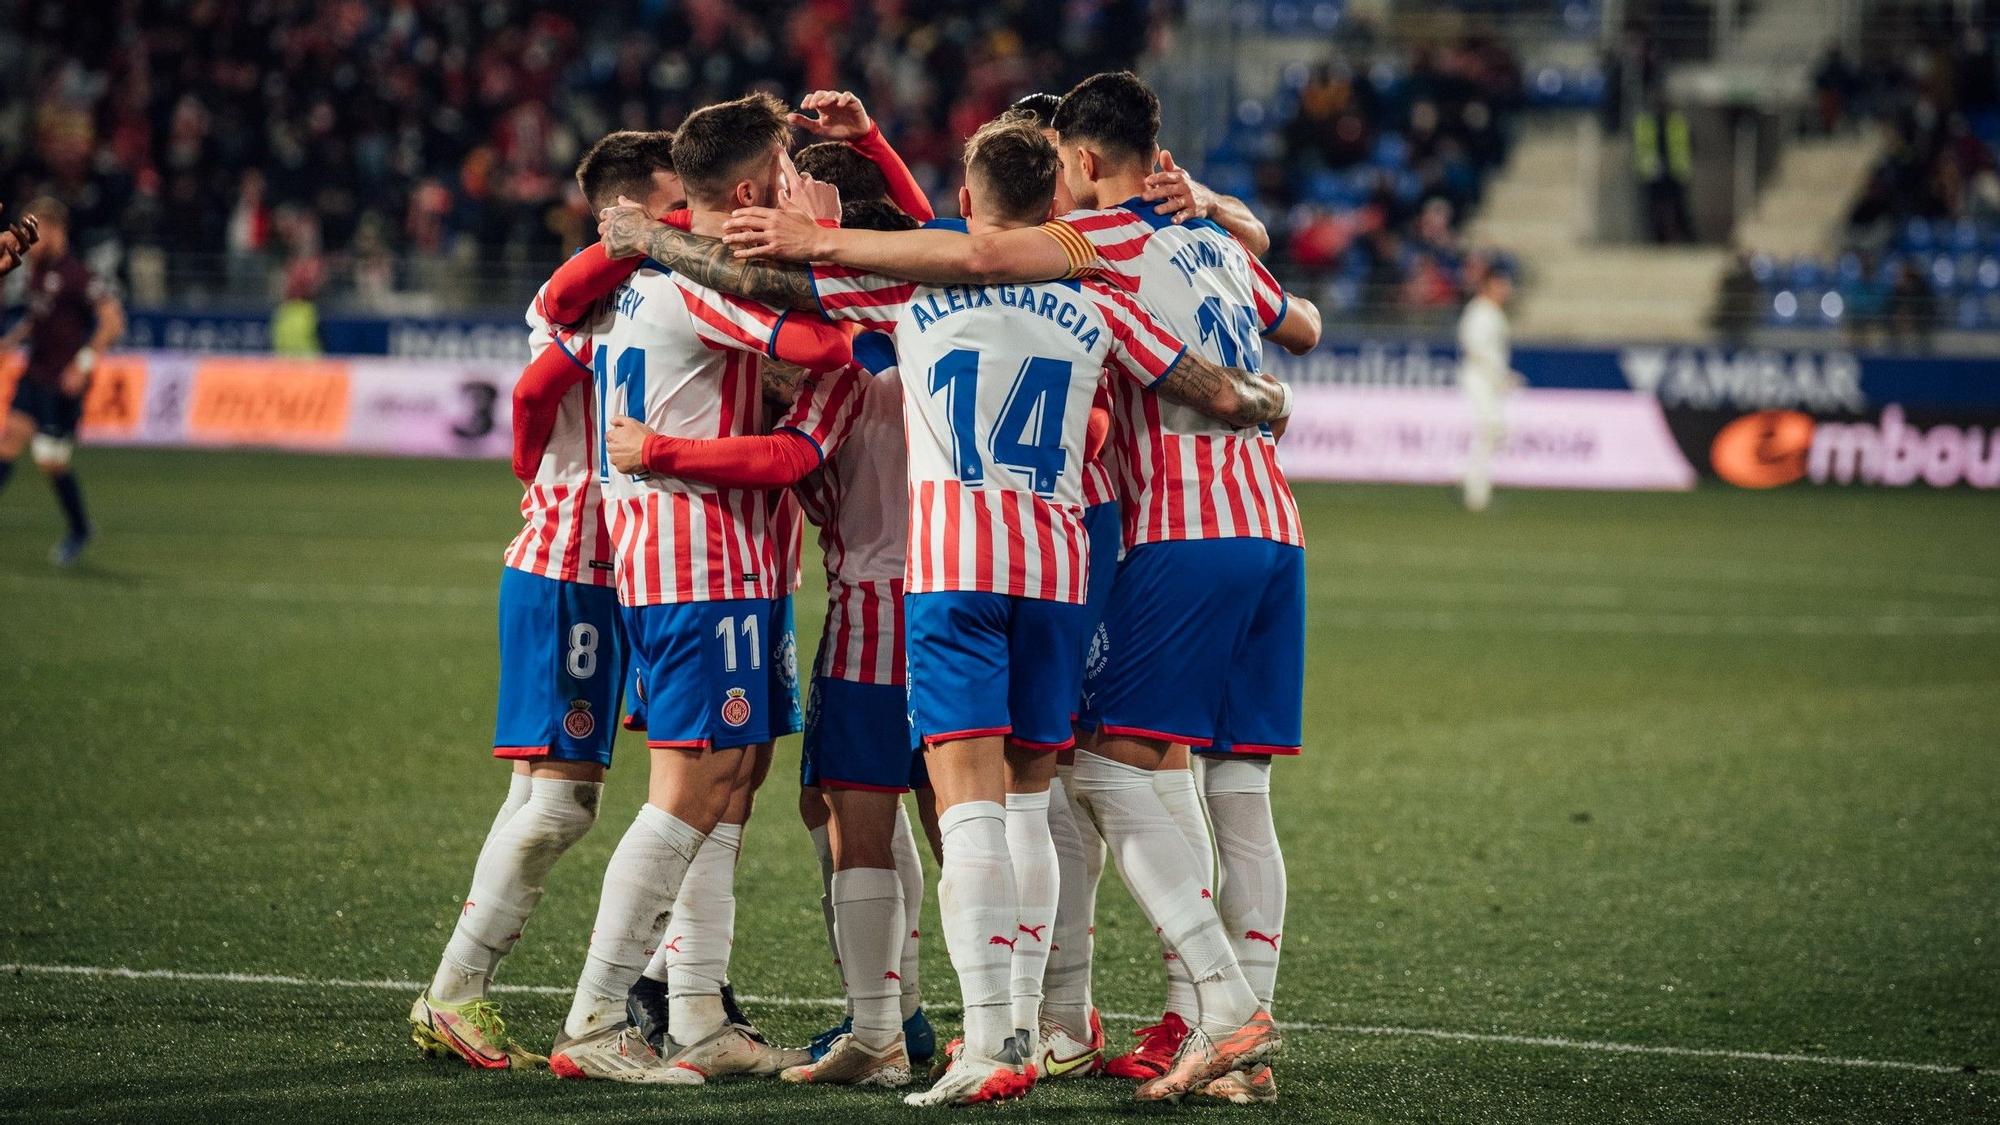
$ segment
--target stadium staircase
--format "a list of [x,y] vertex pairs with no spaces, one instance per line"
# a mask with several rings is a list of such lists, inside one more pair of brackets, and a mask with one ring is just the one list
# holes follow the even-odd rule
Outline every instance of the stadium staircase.
[[1840,249],[1847,211],[1882,154],[1883,143],[1879,132],[1869,128],[1857,135],[1802,139],[1787,144],[1768,183],[1750,214],[1737,221],[1734,240],[1738,246],[1782,257],[1830,254]]
[[[1529,271],[1517,299],[1513,328],[1518,338],[1552,341],[1607,342],[1695,340],[1705,336],[1707,314],[1728,259],[1727,251],[1708,247],[1665,247],[1598,244],[1588,239],[1586,186],[1595,182],[1593,163],[1601,149],[1585,139],[1597,125],[1586,115],[1560,115],[1536,121],[1523,133],[1472,226],[1474,243],[1508,248],[1523,256]],[[1622,155],[1622,150],[1603,145],[1602,153]]]

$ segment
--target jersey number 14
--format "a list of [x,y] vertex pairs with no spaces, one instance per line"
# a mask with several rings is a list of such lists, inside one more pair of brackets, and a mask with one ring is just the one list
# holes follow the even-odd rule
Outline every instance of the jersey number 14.
[[929,389],[933,395],[944,393],[952,437],[952,455],[962,484],[983,485],[986,459],[1029,475],[1033,492],[1052,497],[1068,457],[1061,444],[1072,371],[1071,362],[1033,356],[1022,362],[1001,411],[982,446],[975,432],[980,353],[969,349],[953,349],[938,360],[930,370]]

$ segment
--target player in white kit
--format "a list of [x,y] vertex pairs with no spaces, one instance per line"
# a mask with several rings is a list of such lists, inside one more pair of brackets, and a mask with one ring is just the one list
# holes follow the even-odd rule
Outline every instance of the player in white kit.
[[1504,400],[1522,384],[1521,376],[1512,370],[1506,303],[1512,292],[1512,275],[1496,264],[1488,264],[1473,298],[1467,304],[1456,329],[1461,358],[1457,370],[1458,385],[1470,411],[1472,428],[1462,482],[1462,499],[1467,511],[1484,511],[1490,503],[1492,458],[1505,436]]

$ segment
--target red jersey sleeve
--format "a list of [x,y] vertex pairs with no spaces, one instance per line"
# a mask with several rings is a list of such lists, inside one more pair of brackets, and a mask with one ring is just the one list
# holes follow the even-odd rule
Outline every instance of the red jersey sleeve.
[[803,434],[794,430],[781,430],[771,434],[703,439],[694,439],[655,434],[645,441],[643,456],[646,468],[654,473],[703,482],[725,488],[763,489],[782,488],[796,483],[823,463],[819,447]]
[[[590,343],[565,332],[557,332],[555,341],[525,368],[513,391],[513,472],[524,484],[532,481],[537,474],[555,424],[560,400],[569,389],[591,378],[588,364]],[[582,355],[574,354],[571,349],[580,347]]]
[[613,259],[606,257],[602,243],[595,243],[575,254],[552,275],[538,298],[542,317],[551,325],[577,325],[587,318],[594,303],[616,290],[636,269],[644,258]]
[[[615,259],[607,257],[602,242],[586,247],[570,258],[552,277],[539,298],[543,318],[551,324],[572,325],[580,323],[588,314],[592,304],[616,290],[644,260],[643,256]],[[681,208],[661,217],[660,223],[684,231],[690,230],[692,212]]]
[[928,222],[936,216],[928,199],[901,158],[883,136],[878,125],[871,125],[870,131],[851,146],[868,158],[882,173],[886,182],[890,202],[920,222]]

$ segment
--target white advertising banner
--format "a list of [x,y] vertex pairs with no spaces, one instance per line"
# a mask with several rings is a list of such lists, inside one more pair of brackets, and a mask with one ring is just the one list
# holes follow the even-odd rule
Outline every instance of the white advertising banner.
[[[1507,396],[1498,411],[1502,436],[1494,455],[1492,477],[1503,486],[1629,490],[1683,490],[1693,488],[1697,474],[1680,450],[1654,397],[1629,391],[1530,389]],[[1315,385],[1297,387],[1296,405],[1279,452],[1285,471],[1294,480],[1360,481],[1441,484],[1459,480],[1478,420],[1469,399],[1455,389],[1436,387],[1366,387]]]

